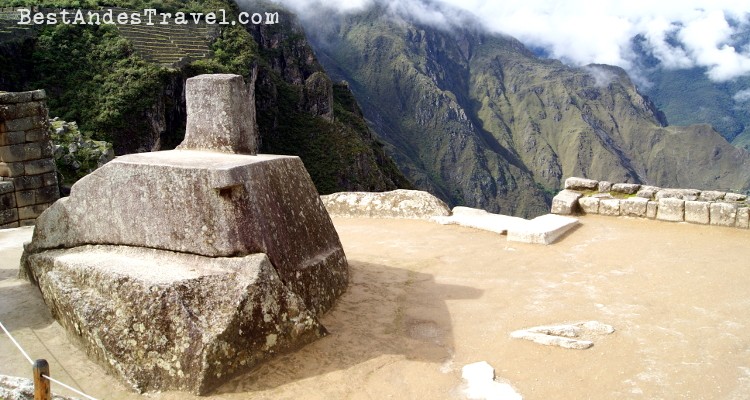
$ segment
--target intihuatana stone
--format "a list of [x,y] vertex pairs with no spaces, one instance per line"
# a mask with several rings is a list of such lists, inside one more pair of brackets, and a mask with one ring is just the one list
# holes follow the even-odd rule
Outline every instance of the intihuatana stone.
[[678,198],[665,197],[667,198],[660,198],[658,202],[657,219],[665,221],[678,222],[684,221],[685,209],[685,201]]
[[325,333],[316,316],[330,309],[348,285],[349,269],[338,235],[300,158],[288,156],[229,154],[253,150],[245,103],[252,88],[246,89],[240,77],[223,76],[198,78],[189,84],[188,94],[195,102],[188,112],[211,114],[196,118],[188,116],[188,137],[181,148],[199,148],[206,151],[180,150],[135,154],[118,157],[72,185],[70,196],[56,202],[38,218],[32,241],[25,246],[20,274],[38,285],[55,318],[92,357],[138,391],[187,390],[202,394],[239,371],[250,369],[272,356],[299,347]]
[[398,189],[393,191],[385,192],[344,192],[321,196],[321,200],[330,215],[336,217],[396,218],[413,219],[430,219],[434,217],[451,215],[451,210],[444,202],[428,192],[413,190]]
[[184,141],[179,145],[177,149],[194,150],[205,150],[252,155],[257,153],[257,137],[254,89],[254,81],[246,84],[241,76],[226,74],[215,74],[211,75],[200,75],[186,80],[186,93],[187,123]]
[[566,215],[575,214],[578,210],[578,201],[583,195],[579,192],[566,189],[557,194],[552,201],[551,213],[555,214]]
[[595,180],[575,177],[567,178],[564,184],[564,189],[571,190],[585,191],[596,190],[598,186],[599,182]]
[[706,225],[709,224],[710,220],[709,202],[703,201],[685,201],[685,221],[687,222]]
[[640,184],[622,183],[617,183],[612,186],[611,191],[616,193],[620,193],[630,195],[637,193],[641,186]]
[[710,221],[711,225],[733,227],[736,225],[736,221],[738,208],[737,204],[729,203],[711,203],[710,208]]
[[599,207],[600,199],[596,197],[583,197],[578,200],[578,203],[583,213],[588,214],[599,214]]
[[620,199],[602,199],[599,204],[599,214],[609,216],[621,216],[621,203]]

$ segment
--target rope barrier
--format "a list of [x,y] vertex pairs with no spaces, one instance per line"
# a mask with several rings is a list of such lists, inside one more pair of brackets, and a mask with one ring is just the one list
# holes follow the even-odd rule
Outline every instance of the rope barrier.
[[26,353],[1,322],[0,321],[0,326],[5,333],[10,339],[12,342],[24,356],[29,362],[33,366],[34,362],[28,354]]
[[[43,375],[41,376],[69,390],[90,400],[99,400],[95,398],[84,393],[79,390],[72,387],[47,375]],[[33,367],[34,362],[31,358],[23,349],[20,345],[0,321],[0,326],[5,334],[9,337],[12,342],[28,361]]]
[[45,378],[48,379],[53,382],[57,383],[57,384],[66,388],[90,400],[99,400],[86,394],[72,387],[61,382],[46,375],[41,375]]

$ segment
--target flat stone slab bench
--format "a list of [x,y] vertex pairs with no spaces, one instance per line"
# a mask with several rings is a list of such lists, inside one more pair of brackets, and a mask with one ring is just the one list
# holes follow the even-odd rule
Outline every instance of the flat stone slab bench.
[[508,241],[538,244],[552,244],[559,238],[578,225],[579,223],[576,218],[566,217],[553,214],[547,214],[535,218],[508,231]]
[[529,222],[528,220],[518,217],[490,213],[484,210],[466,207],[458,206],[453,208],[452,215],[443,217],[436,217],[432,220],[444,225],[459,225],[488,231],[500,234],[504,234],[516,227]]
[[538,244],[551,244],[578,224],[578,219],[551,214],[544,215],[531,220],[527,220],[522,218],[490,213],[484,210],[465,207],[454,207],[452,216],[432,218],[440,224],[449,225],[454,224],[484,230],[501,234],[507,234],[508,241]]

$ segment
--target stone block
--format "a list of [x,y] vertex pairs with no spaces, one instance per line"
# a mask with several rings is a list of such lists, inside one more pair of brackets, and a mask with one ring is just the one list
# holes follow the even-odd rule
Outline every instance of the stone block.
[[43,100],[47,98],[46,93],[44,89],[36,89],[38,90],[31,91],[33,101],[34,100]]
[[665,198],[677,198],[675,199],[694,201],[698,200],[700,194],[700,190],[690,189],[661,189],[655,194],[655,199],[658,200]]
[[630,195],[637,193],[641,186],[640,184],[622,183],[617,183],[612,186],[611,191],[616,193],[620,193]]
[[[489,213],[485,210],[459,206],[453,208],[451,216],[434,216],[429,219],[444,225],[456,225],[465,226],[497,233],[500,234],[505,234],[516,226],[528,223],[528,220],[522,218],[498,214]],[[416,216],[407,216],[399,218],[411,218],[415,220]],[[426,213],[424,217],[429,216]]]
[[[4,121],[16,118],[16,106],[13,104],[0,104],[0,121],[0,125],[4,124]],[[4,131],[0,131],[1,132],[5,132]]]
[[58,200],[60,196],[59,189],[56,185],[50,186],[40,188],[36,190],[35,195],[35,201],[37,204],[44,203],[52,203],[57,200]]
[[598,191],[601,193],[606,193],[610,192],[613,185],[611,182],[605,181],[601,181],[599,182]]
[[25,144],[18,144],[14,145],[2,146],[0,148],[0,161],[7,163],[20,162],[28,160],[26,157]]
[[34,100],[34,91],[28,91],[26,92],[10,92],[0,93],[0,103],[8,104],[12,104],[29,102]]
[[603,215],[612,216],[620,216],[620,199],[602,199],[599,204],[599,214]]
[[750,208],[746,207],[739,207],[737,211],[736,222],[736,227],[744,229],[750,229]]
[[34,101],[26,103],[21,103],[16,105],[15,118],[21,118],[35,116],[40,116],[46,118],[48,112],[46,106],[45,102],[41,101]]
[[41,154],[40,154],[42,159],[48,159],[46,158],[54,159],[54,152],[55,150],[53,145],[51,141],[42,141],[40,142],[39,142],[41,150]]
[[56,164],[52,158],[45,158],[47,159],[42,159],[24,162],[24,170],[27,175],[39,175],[47,173],[56,171]]
[[44,174],[40,176],[42,180],[43,185],[41,186],[58,186],[58,183],[57,176],[56,172],[52,172]]
[[200,75],[186,80],[186,95],[187,121],[185,139],[177,148],[188,150],[204,150],[253,155],[257,153],[257,137],[255,116],[254,93],[254,81],[246,84],[240,75],[216,74],[214,75]]
[[42,176],[34,176],[24,175],[14,179],[15,190],[22,191],[40,188],[44,186]]
[[552,200],[551,213],[555,214],[566,215],[575,214],[578,210],[578,201],[583,195],[579,192],[565,189],[556,195]]
[[32,190],[19,190],[15,192],[16,203],[17,207],[23,207],[30,206],[35,204],[35,192],[32,188]]
[[46,120],[46,116],[32,116],[28,117],[21,118],[5,121],[7,131],[25,131],[37,129],[42,128],[46,128],[47,121]]
[[239,372],[246,371],[274,356],[291,351],[324,335],[325,331],[313,311],[305,307],[304,301],[287,286],[265,254],[258,254],[239,257],[217,258],[161,250],[116,246],[85,246],[69,249],[48,251],[28,256],[26,263],[34,266],[26,272],[38,283],[42,296],[63,327],[86,348],[87,353],[137,391],[177,390],[203,394]]
[[0,146],[7,146],[11,145],[22,144],[26,141],[25,136],[26,136],[25,132],[21,131],[15,132],[8,132],[0,133]]
[[[17,222],[11,222],[13,223],[4,224],[0,224],[0,229],[6,229],[17,228],[19,227],[19,223]],[[0,212],[0,217],[2,213],[3,212]]]
[[736,226],[736,222],[738,209],[738,205],[731,203],[711,203],[710,208],[710,224],[712,225],[732,227]]
[[35,204],[33,205],[23,207],[19,206],[18,211],[19,220],[31,219],[35,219],[45,211],[51,204]]
[[[672,197],[663,197],[658,200],[658,209],[656,218],[659,220],[676,222],[680,222],[684,221],[685,215],[685,201],[681,199]],[[662,190],[658,193],[664,192]]]
[[54,248],[68,248],[86,244],[101,243],[143,247],[198,254],[210,257],[226,257],[257,253],[267,253],[285,281],[316,312],[326,311],[345,289],[348,281],[348,266],[336,231],[301,160],[297,157],[265,155],[251,156],[213,152],[173,150],[160,152],[132,154],[119,157],[78,181],[71,189],[70,196],[55,202],[37,223],[33,240],[27,251],[34,252]]
[[15,194],[13,193],[8,193],[4,194],[0,194],[0,210],[5,209],[14,208],[16,207]]
[[701,191],[698,200],[703,201],[709,202],[713,202],[723,200],[726,194],[726,192],[718,191]]
[[745,201],[749,198],[745,195],[734,193],[726,193],[724,200],[728,201],[729,202],[740,202]]
[[653,186],[643,185],[641,187],[636,194],[636,196],[650,200],[654,200],[657,192],[662,189],[661,188]]
[[518,225],[508,230],[507,239],[509,241],[537,244],[552,244],[560,237],[578,225],[578,219],[552,214],[547,214],[536,218],[525,224]]
[[19,226],[20,227],[35,226],[36,222],[36,219],[25,219],[27,220],[22,220],[18,222]]
[[416,219],[428,219],[441,216],[451,216],[451,209],[441,200],[427,192],[414,190],[399,189],[387,192],[344,192],[321,196],[322,201],[329,215],[337,217],[393,218]]
[[685,221],[687,222],[706,225],[710,223],[710,209],[709,207],[710,203],[706,201],[685,201]]
[[13,182],[11,181],[0,181],[0,195],[7,194],[12,194],[15,190],[15,186]]
[[583,197],[578,200],[578,203],[583,213],[588,214],[599,214],[599,207],[600,199],[596,197]]
[[7,177],[11,178],[20,176],[24,174],[24,167],[23,162],[0,162],[0,177]]
[[588,191],[597,190],[599,182],[595,180],[583,178],[575,177],[570,177],[565,180],[564,189],[568,190],[581,191]]
[[34,142],[45,141],[49,140],[49,135],[47,129],[36,129],[30,130],[25,132],[25,142]]
[[650,219],[656,219],[658,210],[658,202],[656,201],[648,201],[647,206],[647,210],[646,217]]
[[10,208],[6,209],[0,209],[0,225],[4,225],[13,223],[18,221],[18,212],[17,208]]
[[644,198],[638,197],[632,197],[634,198],[623,199],[620,203],[620,214],[623,216],[628,216],[644,218],[647,216],[647,205],[649,200]]

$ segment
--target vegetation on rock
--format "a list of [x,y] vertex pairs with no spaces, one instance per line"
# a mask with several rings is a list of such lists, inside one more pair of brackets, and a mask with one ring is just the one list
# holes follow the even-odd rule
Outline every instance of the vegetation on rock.
[[[341,105],[341,96],[332,96],[332,84],[326,94],[325,86],[305,89],[305,79],[317,72],[321,78],[314,82],[330,82],[306,41],[303,33],[290,14],[284,14],[280,25],[254,26],[231,25],[224,27],[211,46],[212,57],[195,61],[175,69],[149,62],[134,48],[132,39],[124,38],[115,26],[66,25],[62,24],[38,27],[34,37],[20,42],[0,42],[0,71],[12,73],[10,80],[0,76],[0,90],[45,89],[49,96],[50,116],[79,122],[81,132],[94,140],[111,141],[117,154],[174,148],[182,139],[185,130],[184,81],[191,76],[204,73],[235,73],[252,80],[253,73],[258,75],[256,94],[262,152],[300,155],[319,190],[325,193],[346,190],[387,190],[410,185],[373,138],[361,115]],[[150,7],[165,12],[211,12],[225,9],[233,19],[239,10],[234,2],[227,0],[11,0],[8,6],[29,6],[91,8],[111,6],[140,10]],[[321,115],[306,104],[316,103],[315,96],[324,96],[332,101],[328,115]],[[262,5],[270,10],[274,5]]]

